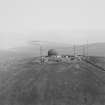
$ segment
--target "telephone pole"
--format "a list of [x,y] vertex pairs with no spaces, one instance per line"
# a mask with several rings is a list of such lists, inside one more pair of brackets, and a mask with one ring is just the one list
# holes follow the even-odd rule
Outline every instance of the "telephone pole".
[[88,40],[87,42],[87,58],[88,56]]
[[76,46],[74,44],[73,47],[74,56],[76,56]]
[[41,44],[40,46],[40,55],[42,58],[43,54],[43,50]]
[[85,45],[81,46],[84,48],[82,48],[83,52],[83,56],[85,56]]
[[38,45],[39,47],[39,52],[41,58],[43,56],[43,52],[42,45],[40,41],[31,41],[30,44],[34,45]]

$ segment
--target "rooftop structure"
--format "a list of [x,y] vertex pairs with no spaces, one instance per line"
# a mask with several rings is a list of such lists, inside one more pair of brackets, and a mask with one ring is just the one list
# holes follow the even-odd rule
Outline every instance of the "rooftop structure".
[[54,49],[50,49],[48,52],[48,56],[50,57],[51,56],[57,56],[58,54],[58,52]]

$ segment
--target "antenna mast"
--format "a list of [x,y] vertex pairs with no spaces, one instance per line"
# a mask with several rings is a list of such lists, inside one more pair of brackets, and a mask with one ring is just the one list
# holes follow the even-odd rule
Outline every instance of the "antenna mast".
[[83,56],[85,56],[85,45],[83,45]]
[[88,55],[88,40],[87,42],[87,57]]
[[74,56],[76,55],[76,46],[74,44],[73,48]]

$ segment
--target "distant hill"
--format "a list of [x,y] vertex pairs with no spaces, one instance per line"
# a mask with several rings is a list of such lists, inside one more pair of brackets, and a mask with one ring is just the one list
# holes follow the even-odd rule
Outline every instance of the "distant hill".
[[[29,55],[28,56],[32,55],[30,56],[39,56],[40,54],[40,44],[39,46],[36,42],[36,46],[35,43],[30,43],[26,46],[22,47],[18,47],[11,49],[12,51],[17,53]],[[48,42],[44,41],[39,42],[41,43],[42,50],[44,55],[46,55],[48,50],[51,49],[56,49],[58,52],[60,49],[64,50],[68,48],[71,48],[72,46],[72,45],[60,43],[52,42],[50,42],[46,41]]]
[[[0,57],[7,57],[12,56],[16,57],[14,56],[19,57],[32,57],[39,56],[40,54],[40,46],[38,45],[34,45],[30,44],[25,46],[20,47],[16,47],[16,48],[9,49],[9,51],[3,50],[5,51],[1,50],[0,51]],[[57,50],[59,54],[74,54],[74,49],[72,45],[60,43],[52,42],[40,42],[42,43],[42,47],[43,55],[46,55],[48,50],[54,48],[52,49],[56,49]],[[104,56],[105,58],[105,43],[92,43],[94,44],[89,44],[88,47],[88,55],[91,56]],[[83,46],[81,45],[77,45],[76,48],[76,53],[79,54],[83,54]],[[87,54],[87,45],[84,45],[84,52],[86,56]]]
[[[88,52],[88,56],[102,56],[103,57],[104,56],[105,58],[105,43],[92,43],[94,44],[89,44],[87,48],[87,45],[79,45],[75,46],[76,52],[78,54],[83,54],[83,52],[86,56]],[[63,49],[59,49],[59,52],[67,54],[73,54],[74,53],[74,49],[73,46],[68,48]],[[84,52],[83,50],[84,48]],[[88,50],[87,51],[87,49],[88,49]]]
[[104,56],[105,58],[105,43],[93,43],[95,44],[90,44],[88,48],[89,54],[89,55],[98,56]]

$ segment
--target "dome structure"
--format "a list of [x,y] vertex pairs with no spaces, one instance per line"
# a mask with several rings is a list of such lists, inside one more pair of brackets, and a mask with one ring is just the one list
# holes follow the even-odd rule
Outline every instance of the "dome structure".
[[50,49],[48,52],[48,56],[57,56],[58,54],[56,50],[54,49]]

